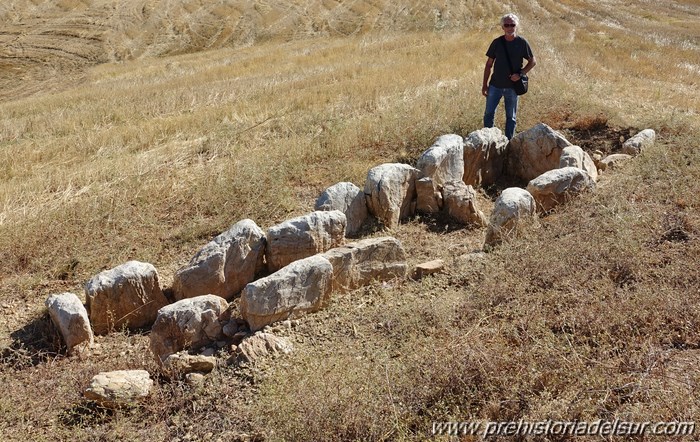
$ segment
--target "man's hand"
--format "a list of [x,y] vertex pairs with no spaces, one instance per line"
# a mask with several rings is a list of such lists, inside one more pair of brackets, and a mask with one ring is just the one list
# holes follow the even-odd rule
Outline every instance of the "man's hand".
[[522,77],[517,73],[514,74],[511,74],[509,78],[510,78],[511,81],[516,82]]
[[489,89],[488,85],[484,85],[483,87],[482,85],[482,94],[483,96],[487,96],[488,94],[488,89]]

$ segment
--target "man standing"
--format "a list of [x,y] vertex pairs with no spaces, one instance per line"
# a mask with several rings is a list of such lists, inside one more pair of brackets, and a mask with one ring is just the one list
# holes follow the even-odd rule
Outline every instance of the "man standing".
[[[501,99],[504,98],[506,117],[505,135],[510,140],[515,134],[518,97],[513,87],[513,82],[518,81],[521,75],[526,74],[536,65],[536,60],[527,41],[516,33],[519,20],[516,15],[510,13],[503,16],[500,21],[504,35],[493,40],[486,54],[487,58],[483,78],[482,93],[486,98],[486,105],[484,117],[484,127],[493,127],[494,123],[495,112]],[[515,72],[511,72],[507,57],[509,56]],[[522,68],[523,60],[527,60],[527,64]],[[493,67],[493,75],[490,74]]]

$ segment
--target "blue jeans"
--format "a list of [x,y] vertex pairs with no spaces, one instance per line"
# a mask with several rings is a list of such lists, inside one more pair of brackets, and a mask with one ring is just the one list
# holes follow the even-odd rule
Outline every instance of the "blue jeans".
[[518,101],[518,96],[513,88],[497,88],[493,86],[489,86],[488,93],[486,100],[486,107],[484,115],[484,127],[493,127],[495,114],[497,108],[501,98],[504,98],[506,117],[505,135],[509,140],[515,135],[517,109]]

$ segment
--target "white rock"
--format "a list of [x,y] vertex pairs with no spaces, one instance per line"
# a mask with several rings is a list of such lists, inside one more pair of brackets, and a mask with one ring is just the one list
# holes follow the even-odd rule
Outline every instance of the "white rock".
[[622,153],[634,156],[640,154],[642,150],[653,145],[655,141],[656,135],[655,131],[652,129],[645,129],[624,142],[622,146]]
[[332,287],[333,267],[327,259],[320,255],[316,255],[301,260],[295,261],[271,275],[248,284],[241,293],[240,312],[253,332],[277,321],[288,319],[298,313],[318,311],[328,302]]
[[503,171],[504,163],[508,142],[508,138],[497,128],[484,128],[471,133],[465,138],[464,147],[464,171],[463,180],[466,184],[474,186],[487,186],[493,184],[501,175]]
[[223,325],[220,318],[229,306],[226,300],[216,295],[204,295],[193,298],[183,299],[160,309],[150,334],[150,348],[157,360],[162,362],[170,355],[186,349],[196,350],[208,344],[223,338]]
[[255,275],[262,271],[265,248],[265,234],[251,219],[245,219],[235,224],[227,231],[219,235],[201,249],[190,261],[187,265],[177,271],[174,277],[173,288],[174,295],[177,300],[209,294],[213,294],[230,300],[248,283],[255,279]]
[[397,226],[400,220],[404,219],[414,214],[415,207],[416,191],[415,183],[421,171],[405,164],[391,163],[373,167],[368,173],[364,189],[367,201],[367,206],[370,213],[376,217],[388,228],[393,228]]
[[534,127],[516,135],[510,140],[508,155],[505,165],[505,172],[510,176],[525,180],[531,180],[550,170],[558,168],[561,154],[564,148],[572,144],[561,135],[545,124],[541,123]]
[[574,167],[566,167],[549,171],[530,181],[526,189],[534,198],[540,211],[547,211],[560,204],[585,191],[595,189],[595,183],[588,173],[581,169]]
[[290,354],[293,350],[293,346],[288,339],[275,336],[274,334],[262,332],[258,332],[243,340],[236,350],[236,356],[239,362],[253,363],[263,358],[284,354]]
[[461,180],[464,172],[464,156],[463,154],[464,142],[461,136],[453,134],[440,136],[431,147],[424,152],[419,158],[417,162],[417,167],[420,171],[421,177],[431,178],[437,186],[444,184],[445,182]]
[[154,321],[159,309],[169,302],[162,292],[157,271],[153,265],[136,261],[130,261],[122,265],[100,273],[90,279],[85,288],[87,308],[94,333],[100,334],[124,327],[131,329],[137,329],[150,326]]
[[490,217],[489,225],[487,229],[485,244],[489,246],[497,245],[505,238],[511,235],[521,225],[525,223],[535,223],[537,219],[536,203],[534,198],[527,190],[515,187],[511,187],[504,190],[497,199]]
[[66,345],[69,354],[71,354],[85,350],[94,344],[94,338],[88,317],[87,311],[78,297],[72,293],[63,293],[61,294],[53,294],[48,297],[45,304],[48,309],[51,319],[59,331]]
[[392,237],[380,237],[367,239],[347,244],[341,247],[332,249],[322,255],[333,265],[333,280],[332,284],[333,290],[352,290],[369,284],[374,281],[385,281],[405,276],[407,271],[406,255],[400,241]]
[[560,159],[559,168],[568,167],[576,167],[585,170],[591,177],[594,181],[598,181],[598,174],[596,165],[590,155],[579,146],[571,145],[573,146],[568,146],[563,149]]
[[346,182],[341,182],[330,187],[323,192],[316,201],[314,210],[323,211],[339,210],[345,214],[347,222],[345,234],[350,237],[357,235],[368,217],[368,212],[364,193],[359,187],[352,183]]
[[292,219],[272,227],[268,230],[266,256],[269,271],[274,272],[297,260],[311,256],[341,245],[345,242],[346,218],[343,212],[336,210],[331,211],[315,211],[310,214]]
[[633,157],[627,154],[612,154],[607,156],[601,160],[601,164],[603,164],[606,170],[608,168],[613,169],[619,166]]
[[85,390],[84,395],[86,399],[94,401],[103,407],[110,408],[117,408],[135,405],[137,401],[149,395],[153,384],[148,372],[144,370],[119,370],[121,371],[102,372],[93,377],[89,387]]
[[195,355],[188,354],[186,351],[183,351],[169,355],[163,362],[163,366],[166,372],[168,372],[176,376],[195,372],[202,373],[209,373],[215,369],[217,364],[217,360],[215,356]]
[[460,223],[468,225],[486,226],[487,222],[483,213],[478,209],[476,201],[476,193],[471,185],[467,185],[462,181],[455,181],[444,184],[443,191],[444,210],[454,219]]

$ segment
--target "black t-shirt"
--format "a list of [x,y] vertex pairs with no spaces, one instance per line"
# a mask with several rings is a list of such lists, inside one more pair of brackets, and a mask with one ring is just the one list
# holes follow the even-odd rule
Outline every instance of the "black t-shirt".
[[[516,36],[514,40],[509,42],[505,40],[504,35],[493,40],[486,54],[487,57],[495,59],[494,68],[489,84],[495,87],[502,88],[512,88],[513,84],[509,77],[512,73],[518,72],[522,69],[523,63],[523,59],[530,60],[533,56],[531,49],[527,41],[522,37]],[[514,71],[511,73],[506,57],[506,52],[503,45],[505,41]]]

